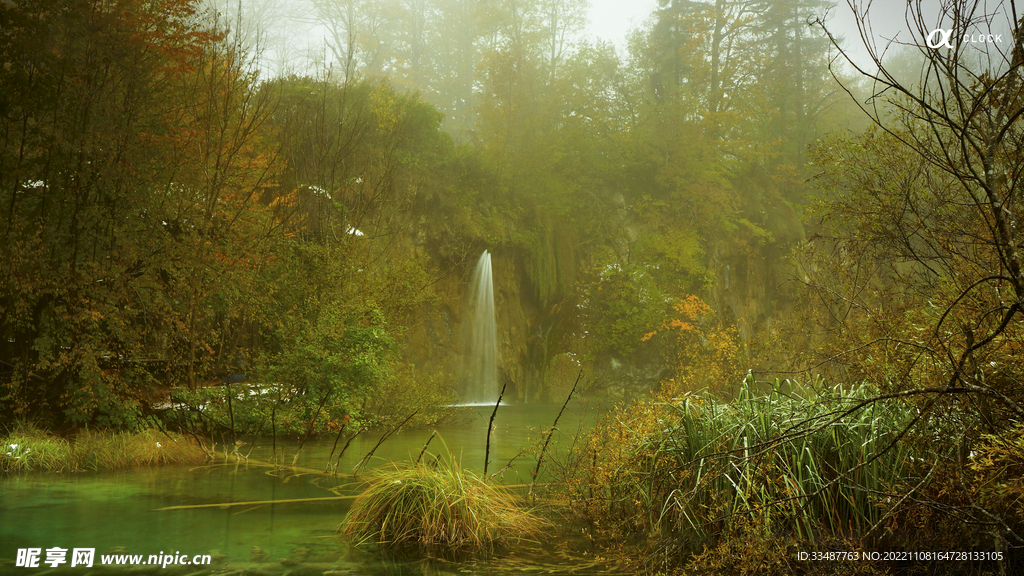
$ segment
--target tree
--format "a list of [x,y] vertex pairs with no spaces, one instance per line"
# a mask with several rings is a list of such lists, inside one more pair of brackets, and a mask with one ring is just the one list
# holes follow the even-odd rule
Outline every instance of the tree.
[[[1024,405],[1019,380],[1005,390],[984,379],[984,366],[972,371],[972,358],[999,344],[1000,336],[1017,327],[1021,320],[1024,284],[1015,212],[1019,202],[1024,163],[1020,153],[1023,134],[1019,121],[1023,111],[1021,68],[1024,58],[1020,23],[1013,4],[987,14],[982,3],[946,6],[938,16],[933,29],[920,5],[909,5],[907,15],[913,37],[924,63],[918,82],[908,84],[890,71],[882,53],[869,36],[867,14],[858,13],[858,20],[870,57],[879,70],[870,74],[848,58],[849,63],[871,79],[875,95],[863,109],[894,144],[903,144],[925,164],[918,173],[927,178],[922,185],[907,185],[892,191],[920,220],[897,223],[887,236],[898,244],[896,253],[926,270],[929,282],[951,282],[954,292],[931,329],[951,371],[944,385],[999,407],[1006,419],[1024,417]],[[1010,30],[1008,45],[990,44],[981,52],[971,44],[969,32],[983,21],[996,30],[1001,24]],[[934,213],[926,219],[918,211],[936,203],[927,198],[941,199],[941,206],[959,206],[959,211],[944,218]],[[991,303],[964,317],[965,324],[950,327],[949,322],[976,298]],[[893,122],[881,114],[882,97],[897,112]],[[933,41],[948,34],[951,41],[935,45]]]
[[783,154],[766,167],[773,171],[776,164],[800,164],[804,144],[811,138],[815,124],[834,102],[832,85],[827,68],[827,40],[808,26],[808,19],[825,10],[818,0],[783,0],[771,2],[756,0],[716,0],[710,3],[687,0],[661,0],[654,26],[645,38],[640,38],[634,47],[638,66],[647,71],[652,97],[659,102],[680,102],[686,120],[700,123],[709,136],[734,142],[736,154],[749,158]]
[[256,198],[269,179],[272,154],[258,134],[270,104],[253,92],[246,59],[223,44],[224,34],[197,13],[195,1],[180,0],[154,2],[70,0],[54,3],[28,1],[0,5],[5,33],[0,45],[6,65],[0,73],[3,90],[0,166],[0,192],[6,213],[2,223],[4,275],[0,281],[0,321],[5,369],[3,405],[4,415],[49,414],[56,426],[97,422],[121,426],[136,423],[142,402],[160,373],[192,383],[224,362],[228,318],[239,312],[273,226]]
[[[910,2],[905,12],[911,38],[906,44],[922,61],[919,76],[908,78],[893,59],[871,34],[869,13],[851,2],[872,68],[855,60],[832,35],[833,47],[870,83],[872,96],[860,105],[878,129],[857,138],[822,143],[816,160],[826,192],[820,213],[826,223],[818,250],[824,256],[806,263],[804,281],[815,287],[827,325],[834,334],[828,360],[841,365],[847,375],[876,381],[889,396],[908,398],[916,415],[904,436],[917,438],[934,453],[936,472],[928,475],[931,487],[915,497],[905,493],[901,499],[948,512],[951,519],[986,528],[998,547],[1024,541],[1005,491],[998,494],[977,485],[978,478],[1019,484],[1020,466],[974,460],[977,450],[1016,436],[1024,413],[1024,376],[1021,372],[1022,298],[1024,291],[1017,220],[1023,172],[1021,127],[1024,51],[1021,21],[1014,2],[991,7],[983,2],[943,3],[933,15],[919,2]],[[936,445],[935,437],[953,439]],[[964,497],[947,501],[954,492]],[[1009,460],[1024,458],[1018,451]]]
[[585,0],[544,0],[540,7],[543,23],[543,39],[544,57],[550,77],[554,79],[560,64],[565,57],[572,41],[583,29],[586,23],[586,11],[588,6]]
[[391,51],[392,20],[396,18],[393,3],[383,0],[313,0],[318,19],[328,30],[327,44],[341,70],[343,82],[355,81],[357,72],[373,75],[386,74],[387,61]]
[[230,41],[241,52],[259,56],[261,67],[275,77],[304,72],[307,66],[301,59],[309,57],[308,48],[301,43],[307,36],[305,26],[310,20],[307,15],[312,9],[312,0],[291,0],[287,2],[280,0],[202,0],[202,5],[216,14],[220,26],[230,31]]

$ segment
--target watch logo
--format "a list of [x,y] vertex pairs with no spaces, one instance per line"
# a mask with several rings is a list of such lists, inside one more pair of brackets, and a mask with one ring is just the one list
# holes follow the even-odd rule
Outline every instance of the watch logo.
[[[931,31],[926,38],[926,46],[933,49],[942,47],[951,48],[955,47],[949,42],[953,35],[953,29],[937,29]],[[965,43],[1002,43],[1002,34],[965,34],[961,40]]]

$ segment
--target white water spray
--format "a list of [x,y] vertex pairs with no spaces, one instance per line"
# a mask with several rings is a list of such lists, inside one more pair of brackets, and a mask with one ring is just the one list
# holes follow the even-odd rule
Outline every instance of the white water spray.
[[471,334],[468,379],[464,403],[494,403],[498,397],[497,374],[497,346],[491,258],[489,251],[484,251],[479,259],[471,280],[470,307]]

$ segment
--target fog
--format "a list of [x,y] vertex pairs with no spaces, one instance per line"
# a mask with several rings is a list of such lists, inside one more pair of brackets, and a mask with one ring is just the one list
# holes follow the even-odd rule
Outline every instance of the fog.
[[[167,463],[164,437],[187,448],[176,462],[208,459],[243,466],[242,445],[261,443],[272,459],[253,479],[321,477],[345,468],[345,446],[384,441],[408,427],[431,431],[470,404],[551,405],[599,405],[600,417],[583,419],[559,451],[552,427],[505,435],[531,445],[501,447],[509,470],[533,468],[512,486],[444,457],[395,464],[411,475],[377,484],[394,491],[436,473],[509,499],[509,508],[547,515],[574,535],[571,545],[548,540],[563,557],[530,560],[564,569],[599,555],[586,569],[679,574],[792,573],[982,575],[1024,573],[1024,257],[1019,214],[1024,188],[1024,39],[1014,1],[828,2],[821,0],[662,0],[638,3],[531,0],[2,0],[0,21],[0,422],[9,423],[0,470],[17,474]],[[435,517],[428,536],[402,529],[418,545],[453,544],[446,494],[410,505],[412,522]],[[323,554],[357,565],[357,547],[335,547],[336,519],[318,536],[299,526],[301,545],[282,565],[305,563],[315,537]],[[479,551],[494,552],[504,512],[474,531]],[[38,557],[40,543],[0,539],[0,556]],[[266,551],[242,545],[252,552],[237,573],[265,573]],[[294,468],[307,440],[324,448],[308,468]],[[328,557],[308,573],[344,574]],[[393,544],[371,518],[365,537]]]

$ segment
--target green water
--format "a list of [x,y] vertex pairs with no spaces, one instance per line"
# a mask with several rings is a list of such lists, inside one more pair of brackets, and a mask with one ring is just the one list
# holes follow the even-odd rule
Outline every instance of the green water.
[[[153,555],[164,554],[212,554],[217,560],[211,569],[148,569],[163,573],[241,572],[257,574],[433,574],[456,573],[511,574],[528,572],[588,574],[609,573],[606,566],[594,562],[585,542],[566,528],[555,529],[550,539],[540,544],[525,544],[491,558],[454,562],[437,559],[387,558],[379,551],[356,548],[334,533],[348,510],[349,500],[158,510],[165,507],[328,497],[358,494],[365,476],[353,477],[351,468],[376,445],[381,433],[365,433],[353,441],[341,462],[337,476],[280,470],[261,464],[277,458],[290,465],[298,445],[279,441],[274,452],[269,440],[253,442],[249,463],[147,468],[116,472],[61,475],[38,473],[14,475],[0,481],[0,573],[90,574],[127,571],[123,568],[50,567],[26,568],[13,566],[18,549],[32,548],[52,548],[95,548],[97,565],[103,553]],[[497,416],[492,441],[491,473],[502,468],[524,448],[540,438],[540,430],[551,425],[559,406],[504,406]],[[480,471],[483,466],[488,409],[469,409],[458,422],[440,427],[428,450],[435,453],[446,448],[468,469]],[[369,466],[386,467],[392,462],[415,459],[430,435],[430,430],[402,430],[379,447]],[[565,450],[573,433],[593,415],[578,410],[564,415],[549,451]],[[334,440],[307,445],[295,464],[323,471]],[[528,483],[537,460],[526,453],[502,477],[506,484]]]

